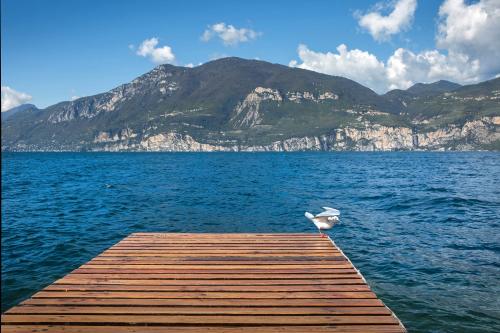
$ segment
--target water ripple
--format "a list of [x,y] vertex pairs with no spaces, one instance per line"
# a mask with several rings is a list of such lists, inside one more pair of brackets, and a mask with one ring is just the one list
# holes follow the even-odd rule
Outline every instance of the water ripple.
[[2,310],[7,309],[95,256],[130,233],[139,231],[186,232],[315,232],[314,228],[302,217],[305,210],[316,211],[326,203],[342,210],[342,222],[332,232],[333,237],[364,275],[374,290],[397,314],[411,332],[500,332],[500,155],[496,153],[315,153],[269,154],[49,154],[2,154]]

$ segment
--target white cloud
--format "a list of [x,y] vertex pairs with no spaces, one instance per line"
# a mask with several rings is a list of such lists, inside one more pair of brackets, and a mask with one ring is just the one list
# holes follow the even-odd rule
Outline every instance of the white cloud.
[[136,54],[140,56],[147,57],[155,63],[160,64],[169,63],[173,63],[175,60],[175,56],[172,51],[171,47],[167,46],[157,47],[159,42],[158,38],[154,37],[153,38],[147,39],[142,42],[138,48]]
[[73,101],[80,98],[80,96],[71,96],[70,100]]
[[262,34],[251,29],[246,28],[242,28],[238,29],[232,25],[225,25],[227,24],[222,22],[211,25],[206,29],[201,37],[201,40],[207,42],[213,38],[216,37],[220,38],[226,46],[232,45],[233,46],[243,42],[247,42],[255,39]]
[[461,54],[450,52],[446,55],[436,50],[425,51],[417,53],[401,48],[397,49],[385,63],[372,54],[358,49],[348,50],[347,46],[343,44],[337,47],[337,53],[329,52],[325,53],[312,51],[306,45],[299,45],[298,54],[301,62],[293,60],[288,64],[292,67],[298,67],[332,75],[336,75],[346,77],[362,84],[380,93],[396,88],[405,89],[418,82],[433,82],[441,79],[445,79],[461,83],[472,83],[484,79],[478,75],[479,62]]
[[451,52],[463,54],[472,59],[477,59],[480,64],[479,73],[484,76],[495,76],[500,70],[500,0],[482,0],[473,4],[466,5],[463,0],[447,0],[441,6],[439,11],[440,21],[438,28],[438,33],[436,39],[438,47],[446,49]]
[[296,61],[292,61],[289,65],[293,67],[298,67],[332,75],[344,76],[370,87],[378,86],[380,78],[384,76],[385,72],[384,64],[377,59],[373,54],[356,49],[352,50],[348,50],[346,45],[342,44],[337,47],[337,53],[333,53],[329,52],[325,53],[317,52],[310,50],[306,45],[299,45],[298,50],[298,54],[302,63],[300,64]]
[[[436,50],[431,50],[415,53],[399,47],[387,61],[386,68],[386,89],[394,89],[396,88],[405,89],[418,82],[432,82],[444,79],[464,84],[468,84],[476,82],[482,79],[478,74],[479,68],[479,62],[459,53],[450,52],[443,54]],[[377,89],[382,92],[385,89]]]
[[1,86],[1,111],[3,112],[20,105],[26,103],[32,99],[32,96],[22,92],[19,92],[7,86]]
[[375,10],[364,15],[359,15],[359,25],[370,33],[375,40],[380,41],[386,41],[393,35],[405,30],[409,28],[413,20],[414,14],[417,7],[417,0],[399,0],[390,4],[393,8],[391,13],[385,16],[380,13],[380,8],[390,6],[387,4],[379,4]]
[[439,9],[440,20],[436,37],[437,47],[444,49],[425,50],[416,53],[400,47],[384,62],[368,52],[357,49],[350,50],[343,44],[337,47],[337,52],[315,52],[300,44],[298,54],[300,61],[292,60],[289,65],[332,75],[340,75],[354,80],[380,93],[396,88],[405,89],[418,82],[426,83],[444,79],[464,84],[470,84],[489,79],[499,75],[500,69],[500,20],[500,0],[483,0],[467,6],[462,0],[446,0]]

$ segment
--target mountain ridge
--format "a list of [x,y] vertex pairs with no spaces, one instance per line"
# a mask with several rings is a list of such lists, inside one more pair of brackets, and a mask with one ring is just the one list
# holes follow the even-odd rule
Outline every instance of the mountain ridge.
[[31,110],[40,110],[34,105],[29,103],[25,103],[9,109],[5,111],[1,112],[1,117],[2,121],[3,121],[9,118],[15,114],[19,112],[23,112]]
[[421,96],[421,97],[425,96],[429,96],[438,95],[438,94],[452,91],[462,87],[462,85],[452,82],[445,80],[441,80],[430,83],[417,83],[405,90],[414,95]]
[[[498,141],[496,119],[500,115],[498,96],[500,79],[477,87],[449,90],[457,84],[445,81],[417,86],[418,94],[406,91],[394,91],[381,95],[349,79],[262,61],[231,57],[216,60],[193,68],[161,65],[129,82],[116,87],[107,92],[55,104],[44,109],[28,113],[20,113],[2,122],[2,150],[86,150],[164,150],[168,151],[213,150],[402,150],[427,149],[478,149],[496,147]],[[461,128],[472,121],[481,121],[482,134],[480,139],[457,138],[425,147],[419,144],[418,136],[439,129]],[[380,139],[373,133],[369,135],[364,132],[383,127]],[[395,128],[404,139],[387,137]],[[310,141],[316,143],[286,146],[290,140],[295,142]],[[470,103],[478,106],[478,112],[471,112]]]

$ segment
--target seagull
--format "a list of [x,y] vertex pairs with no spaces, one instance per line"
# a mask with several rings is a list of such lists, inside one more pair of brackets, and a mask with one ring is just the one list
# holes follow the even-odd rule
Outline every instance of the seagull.
[[325,210],[323,212],[316,215],[314,215],[308,212],[305,212],[305,217],[312,221],[318,229],[318,230],[321,235],[321,237],[325,237],[321,230],[327,230],[332,228],[335,224],[339,222],[340,211],[336,209],[328,207],[321,207]]
[[336,216],[339,216],[340,215],[340,211],[334,208],[328,207],[321,207],[326,211],[328,211],[332,212],[336,214]]

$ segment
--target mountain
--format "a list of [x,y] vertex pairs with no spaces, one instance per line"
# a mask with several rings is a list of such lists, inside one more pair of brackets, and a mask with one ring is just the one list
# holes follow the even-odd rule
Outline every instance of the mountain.
[[473,85],[463,86],[454,90],[429,97],[416,98],[407,104],[406,111],[415,124],[424,124],[427,129],[437,129],[450,124],[464,125],[465,123],[480,119],[487,118],[497,119],[500,114],[500,78],[498,78]]
[[15,107],[3,112],[1,112],[1,119],[2,121],[6,120],[15,114],[19,112],[30,111],[35,111],[39,109],[34,105],[32,104],[23,104],[16,107]]
[[[388,94],[381,96],[352,80],[266,62],[236,58],[224,58],[193,68],[162,65],[128,83],[104,93],[58,104],[28,113],[19,113],[2,122],[2,151],[13,151],[236,151],[355,150],[468,149],[494,149],[498,141],[498,101],[496,93],[498,82],[477,88],[488,103],[477,113],[468,113],[464,119],[460,100],[449,99],[448,92],[422,97],[406,92],[411,98],[404,103]],[[443,114],[453,114],[452,121],[444,124],[424,102],[430,99],[437,105],[447,104]],[[480,121],[473,124],[472,129],[457,135],[470,121]],[[436,90],[443,89],[446,84],[430,84]]]
[[428,84],[418,83],[410,87],[406,91],[416,96],[422,97],[439,95],[439,94],[452,91],[461,87],[461,85],[459,84],[444,80],[441,80],[436,82]]
[[427,98],[439,95],[443,93],[452,91],[461,87],[459,84],[444,80],[440,80],[429,84],[419,83],[415,84],[406,90],[396,89],[389,91],[383,96],[390,101],[404,107],[409,103],[416,99]]
[[418,98],[415,95],[405,90],[399,89],[396,89],[389,91],[385,94],[382,96],[392,103],[398,105],[399,108],[405,108],[412,100]]

